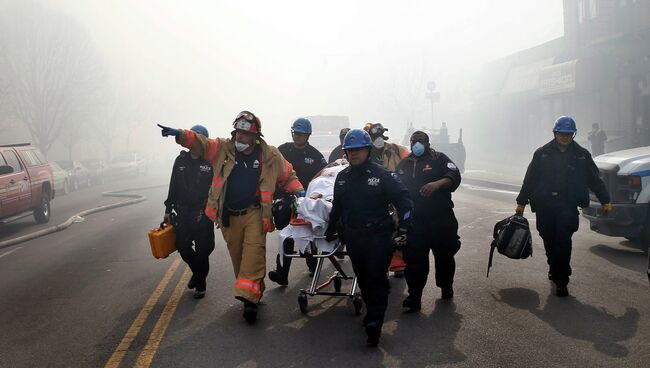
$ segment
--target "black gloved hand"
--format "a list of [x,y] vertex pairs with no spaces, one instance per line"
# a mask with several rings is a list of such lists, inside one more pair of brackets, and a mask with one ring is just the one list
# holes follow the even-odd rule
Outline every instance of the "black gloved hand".
[[328,227],[324,234],[325,238],[325,239],[327,242],[331,242],[339,238],[338,237],[337,231],[335,226],[328,226]]
[[407,243],[407,236],[408,232],[407,230],[403,228],[399,228],[395,234],[393,239],[394,245],[396,250],[403,250]]

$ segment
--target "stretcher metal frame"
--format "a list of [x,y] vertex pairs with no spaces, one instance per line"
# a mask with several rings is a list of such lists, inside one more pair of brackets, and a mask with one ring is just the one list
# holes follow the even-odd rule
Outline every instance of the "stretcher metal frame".
[[[356,315],[360,315],[363,308],[363,302],[361,296],[357,291],[359,289],[356,275],[352,276],[348,275],[342,268],[340,263],[336,257],[342,257],[349,256],[347,251],[344,250],[344,244],[338,241],[335,250],[328,253],[320,253],[312,241],[309,246],[312,253],[300,253],[299,251],[292,254],[283,255],[290,258],[313,258],[317,259],[317,263],[309,289],[300,289],[298,297],[298,302],[301,313],[306,314],[308,311],[308,296],[322,295],[340,297],[347,297],[351,299]],[[336,271],[321,284],[318,284],[325,258],[330,260]],[[341,292],[342,280],[352,280],[352,284],[348,292]],[[322,291],[333,283],[334,291]],[[324,236],[314,236],[315,239],[324,239]],[[292,224],[295,225],[309,225],[307,224]]]

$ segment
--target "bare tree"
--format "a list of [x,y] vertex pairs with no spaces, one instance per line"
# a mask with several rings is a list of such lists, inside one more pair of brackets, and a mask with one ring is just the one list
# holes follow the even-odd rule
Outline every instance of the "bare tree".
[[77,128],[76,123],[93,102],[93,89],[97,83],[99,63],[87,32],[75,21],[61,14],[31,2],[21,2],[6,11],[0,16],[0,68],[3,72],[0,76],[0,82],[7,88],[6,111],[19,121],[26,125],[35,144],[45,153],[50,149],[54,141],[66,130],[65,134],[70,134]]

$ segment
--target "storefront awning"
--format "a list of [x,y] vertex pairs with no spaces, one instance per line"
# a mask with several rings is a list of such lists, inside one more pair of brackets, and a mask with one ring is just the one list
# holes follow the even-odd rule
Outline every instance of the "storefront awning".
[[576,86],[576,66],[578,61],[577,59],[545,67],[539,72],[539,89],[541,95],[547,95],[570,92],[575,90]]
[[540,75],[541,70],[552,65],[555,58],[547,58],[535,62],[514,67],[509,72],[500,94],[514,94],[528,92],[538,92],[539,89]]

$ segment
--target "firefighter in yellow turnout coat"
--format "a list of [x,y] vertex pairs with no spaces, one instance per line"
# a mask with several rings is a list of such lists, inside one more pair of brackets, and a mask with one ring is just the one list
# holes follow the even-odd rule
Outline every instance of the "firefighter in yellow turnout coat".
[[252,113],[244,111],[238,115],[233,124],[234,129],[232,139],[209,139],[190,130],[179,130],[160,125],[163,136],[172,135],[176,137],[176,142],[189,149],[193,153],[202,157],[212,164],[214,175],[205,210],[205,214],[221,228],[223,236],[226,241],[232,262],[236,281],[234,291],[235,297],[244,303],[244,317],[249,324],[255,322],[257,315],[257,305],[264,292],[264,279],[266,272],[266,233],[274,230],[271,211],[273,194],[277,185],[290,193],[304,195],[304,190],[291,166],[276,148],[269,145],[262,139],[260,120]]

